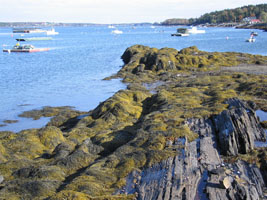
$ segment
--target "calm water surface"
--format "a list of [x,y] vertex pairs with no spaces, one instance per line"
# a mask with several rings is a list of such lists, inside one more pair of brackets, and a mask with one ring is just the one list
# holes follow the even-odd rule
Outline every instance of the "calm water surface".
[[[249,43],[245,42],[252,30],[245,30],[229,28],[206,28],[206,34],[201,34],[191,35],[188,37],[171,37],[171,33],[176,32],[176,27],[160,27],[152,28],[149,26],[142,26],[134,28],[130,26],[118,26],[118,29],[123,31],[123,34],[117,35],[111,34],[112,29],[105,26],[93,27],[55,27],[59,35],[53,36],[53,40],[45,41],[33,41],[28,43],[32,44],[37,47],[48,47],[52,49],[47,52],[29,53],[0,53],[0,124],[4,124],[3,120],[18,120],[20,122],[0,127],[0,131],[9,130],[17,132],[23,129],[34,128],[38,128],[44,125],[50,118],[45,118],[35,121],[28,119],[18,117],[19,114],[26,110],[39,109],[44,106],[72,106],[79,110],[88,111],[97,106],[100,102],[105,100],[119,90],[127,87],[119,81],[121,80],[103,81],[102,79],[115,73],[120,69],[123,64],[120,57],[127,47],[136,44],[141,44],[158,48],[169,47],[179,49],[195,45],[201,50],[222,52],[229,51],[245,52],[255,54],[267,55],[267,32],[263,32],[259,30],[253,30],[259,33],[255,43]],[[10,48],[16,43],[15,38],[23,37],[19,34],[12,34],[12,28],[0,28],[0,44],[6,48]],[[24,34],[24,37],[32,37],[37,35]]]

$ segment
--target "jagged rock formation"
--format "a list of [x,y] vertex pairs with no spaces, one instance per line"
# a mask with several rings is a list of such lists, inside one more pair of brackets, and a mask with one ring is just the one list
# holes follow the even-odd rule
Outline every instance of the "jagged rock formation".
[[[163,199],[167,200],[176,199],[259,199],[264,197],[263,189],[265,188],[264,179],[259,168],[243,161],[238,161],[233,164],[224,163],[219,152],[226,155],[237,155],[239,150],[247,149],[247,151],[254,149],[254,139],[267,140],[264,131],[259,125],[259,122],[254,112],[247,104],[236,99],[231,99],[226,102],[229,104],[229,109],[220,114],[207,119],[191,119],[187,121],[190,128],[199,134],[199,139],[190,143],[186,140],[177,139],[170,147],[176,150],[178,155],[144,170],[132,172],[128,177],[126,186],[118,192],[125,193],[135,194],[138,199]],[[233,138],[242,138],[244,134],[246,138],[243,143]],[[242,126],[236,121],[243,120]],[[221,119],[223,115],[223,120],[218,123],[218,119]],[[254,131],[251,131],[251,127],[255,127]],[[243,108],[245,112],[240,113]],[[226,130],[229,130],[226,135]]]
[[199,133],[200,137],[211,136],[211,133],[216,133],[218,144],[220,148],[220,153],[223,155],[238,155],[239,153],[244,154],[248,153],[254,149],[254,140],[261,141],[266,141],[266,136],[264,130],[261,126],[259,121],[254,111],[248,104],[237,99],[228,99],[225,103],[229,105],[227,110],[223,111],[221,114],[213,116],[206,120],[202,119],[195,119],[189,120],[190,126],[194,132]]
[[239,153],[243,154],[248,153],[254,148],[254,140],[265,141],[266,139],[265,133],[263,129],[260,125],[255,113],[249,106],[246,106],[241,102],[235,99],[230,99],[225,103],[229,104],[229,109],[223,112],[219,115],[213,118],[213,123],[215,126],[215,130],[218,134],[218,140],[220,145],[221,153],[224,155],[236,155]]
[[267,165],[267,148],[255,148],[254,140],[266,141],[266,136],[255,113],[255,109],[267,110],[266,104],[267,96],[266,75],[237,73],[220,70],[221,66],[231,66],[242,63],[265,66],[267,62],[267,57],[237,53],[214,53],[199,51],[195,46],[179,51],[167,48],[157,49],[137,45],[127,49],[122,57],[126,65],[114,77],[121,77],[128,85],[127,89],[118,92],[89,112],[81,112],[72,110],[67,107],[57,108],[46,107],[40,111],[24,112],[24,117],[54,116],[46,126],[40,129],[25,130],[18,133],[8,132],[0,132],[0,200],[13,199],[41,199],[50,200],[73,199],[183,199],[266,199]]

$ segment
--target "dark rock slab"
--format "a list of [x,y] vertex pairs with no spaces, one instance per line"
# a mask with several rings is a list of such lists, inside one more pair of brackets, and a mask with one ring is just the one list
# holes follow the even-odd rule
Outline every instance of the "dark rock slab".
[[251,165],[243,161],[239,161],[233,164],[227,164],[222,161],[220,154],[229,155],[237,155],[240,153],[246,153],[254,148],[254,140],[259,139],[264,140],[265,136],[253,109],[248,104],[237,99],[231,99],[227,102],[230,108],[218,115],[203,119],[189,119],[186,123],[190,129],[199,135],[199,139],[192,142],[188,143],[186,139],[181,143],[184,140],[180,138],[168,145],[168,147],[176,148],[177,155],[141,171],[134,171],[128,176],[126,186],[117,193],[135,194],[138,199],[160,199],[164,200],[179,199],[212,199],[216,200],[235,199],[258,199],[263,198],[264,179],[259,169],[255,165]]
[[136,171],[132,172],[128,179],[127,186],[119,193],[137,194],[138,199],[182,199],[184,195],[188,199],[194,199],[198,183],[201,177],[201,173],[198,166],[197,153],[197,143],[198,142],[194,141],[190,143],[185,142],[185,149],[179,149],[179,155],[172,157],[167,160],[157,164],[140,172]]
[[219,143],[221,152],[224,155],[236,155],[240,153],[245,154],[254,149],[254,140],[265,141],[266,137],[264,130],[260,125],[260,123],[254,111],[245,103],[237,99],[231,99],[225,102],[229,104],[229,108],[218,115],[212,117],[213,122]]

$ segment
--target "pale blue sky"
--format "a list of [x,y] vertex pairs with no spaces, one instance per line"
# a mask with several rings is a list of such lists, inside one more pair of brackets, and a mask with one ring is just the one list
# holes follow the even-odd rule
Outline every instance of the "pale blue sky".
[[246,5],[266,3],[266,0],[0,0],[0,22],[40,22],[70,22],[93,23],[122,23],[145,22],[160,22],[170,18],[185,18],[198,17],[207,12],[229,8],[234,8]]

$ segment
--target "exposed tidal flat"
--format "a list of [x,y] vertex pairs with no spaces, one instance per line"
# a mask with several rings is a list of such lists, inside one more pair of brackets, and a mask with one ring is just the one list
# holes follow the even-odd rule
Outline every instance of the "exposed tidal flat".
[[6,131],[0,133],[0,199],[204,199],[262,199],[266,197],[267,159],[266,148],[258,148],[254,146],[255,141],[267,141],[264,129],[255,113],[256,110],[266,111],[266,76],[267,56],[233,52],[217,52],[207,51],[193,45],[186,48],[157,48],[141,45],[130,45],[121,52],[123,64],[117,71],[105,74],[105,80],[121,80],[128,88],[117,91],[90,111],[78,111],[69,106],[53,107],[48,106],[21,113],[21,117],[29,117],[35,119],[42,117],[51,117],[49,123],[41,128],[24,130],[18,133]]

